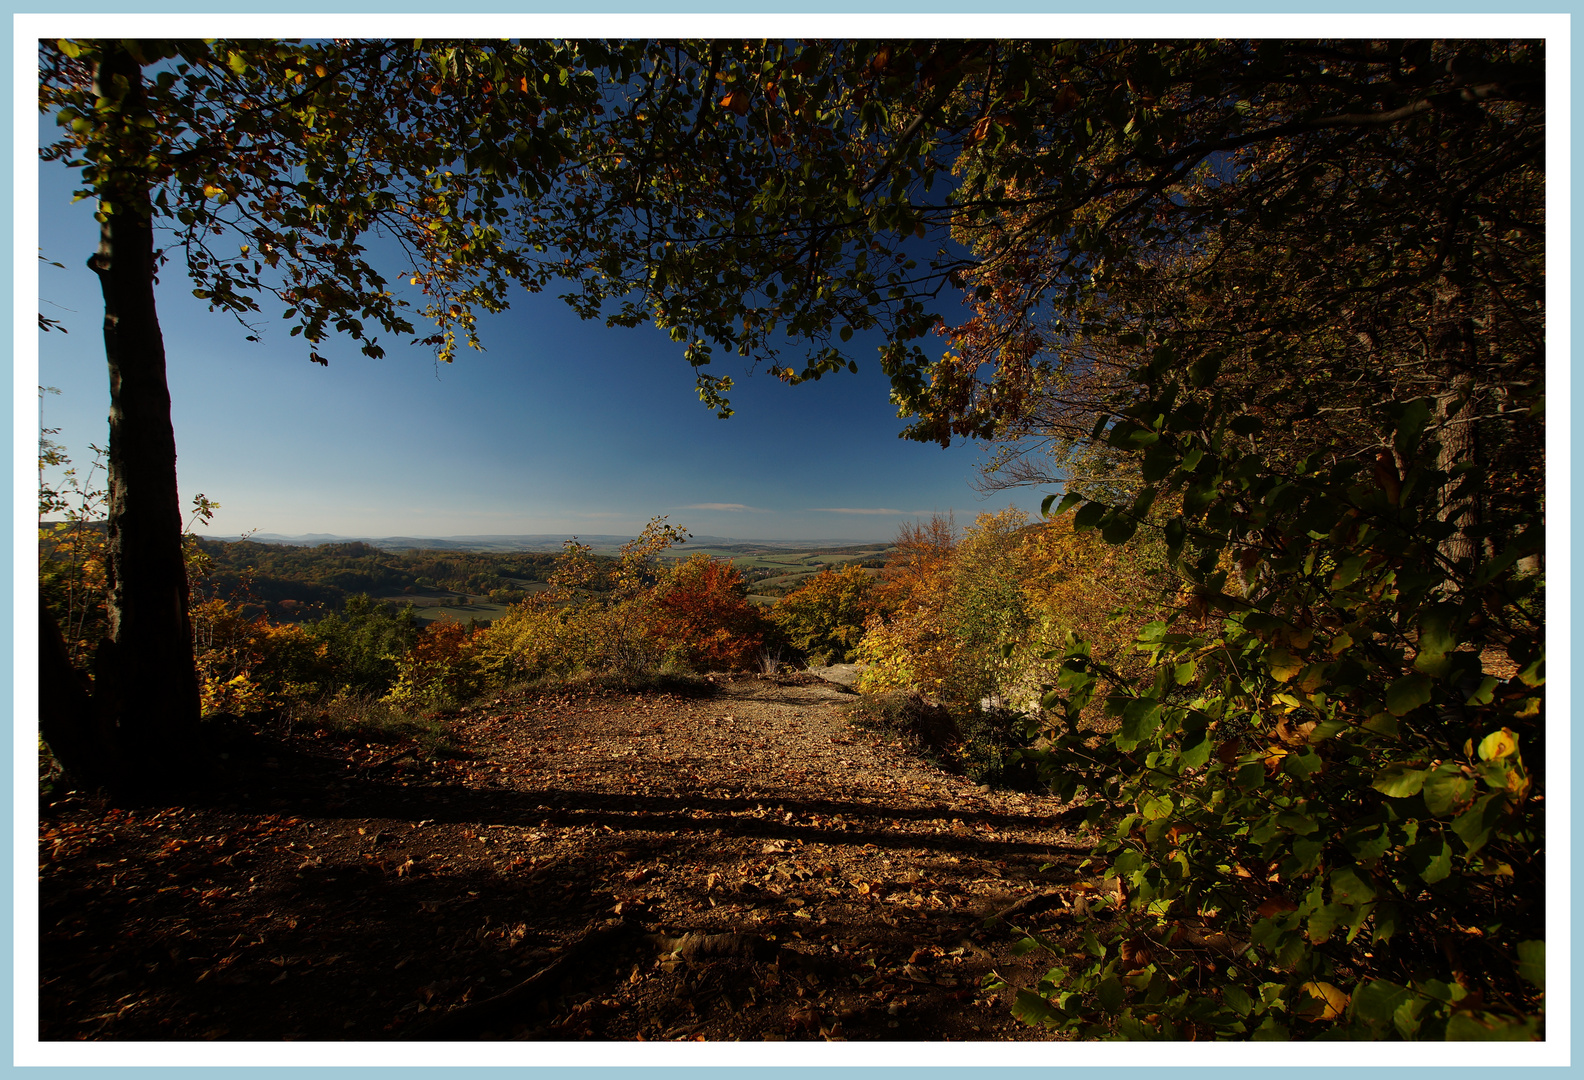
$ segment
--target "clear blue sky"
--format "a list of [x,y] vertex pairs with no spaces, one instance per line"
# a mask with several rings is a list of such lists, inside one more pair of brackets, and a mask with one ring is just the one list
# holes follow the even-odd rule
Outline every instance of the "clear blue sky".
[[[580,320],[555,296],[521,294],[509,312],[482,325],[483,353],[469,352],[451,366],[435,365],[430,351],[386,336],[387,357],[370,361],[345,341],[328,351],[328,369],[307,361],[307,349],[280,324],[265,322],[261,343],[250,343],[238,323],[193,298],[183,269],[173,261],[164,272],[158,299],[166,343],[183,503],[200,491],[223,507],[206,532],[426,536],[532,533],[632,534],[655,514],[697,533],[757,539],[889,539],[904,520],[950,510],[965,524],[977,513],[1016,504],[1035,511],[1040,494],[1028,491],[984,497],[971,487],[984,447],[966,444],[943,448],[905,441],[873,348],[858,351],[860,371],[792,388],[762,374],[744,378],[746,361],[730,358],[711,370],[736,377],[735,416],[723,422],[698,402],[681,349],[651,327],[623,330]],[[108,393],[97,279],[83,265],[98,239],[89,203],[70,204],[73,177],[57,165],[40,165],[40,242],[46,257],[66,267],[40,266],[40,311],[63,321],[70,333],[40,333],[40,383],[62,391],[44,399],[44,422],[80,463],[105,439]],[[393,279],[404,266],[384,267]]]

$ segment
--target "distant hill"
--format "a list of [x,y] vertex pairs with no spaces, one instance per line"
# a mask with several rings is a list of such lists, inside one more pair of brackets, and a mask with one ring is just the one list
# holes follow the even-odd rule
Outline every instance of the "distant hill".
[[[287,535],[256,533],[246,538],[259,543],[306,547],[335,543],[364,543],[384,551],[533,552],[559,552],[566,541],[574,538],[573,534],[472,535],[441,537],[354,537],[326,534]],[[801,540],[758,540],[694,534],[685,545],[690,549],[707,548],[750,554],[766,550],[828,551],[835,549],[867,550],[888,545],[882,542],[863,542],[845,538]],[[575,538],[601,553],[612,553],[631,540],[632,536],[601,534],[577,534]],[[243,539],[237,536],[205,536],[209,540],[232,541]]]

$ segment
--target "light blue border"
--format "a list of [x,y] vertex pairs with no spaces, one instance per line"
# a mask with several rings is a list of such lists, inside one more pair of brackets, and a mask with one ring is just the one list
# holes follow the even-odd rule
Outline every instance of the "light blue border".
[[[757,6],[749,11],[740,0],[708,0],[678,4],[633,2],[596,4],[475,2],[456,5],[459,13],[488,15],[561,14],[695,14],[764,15],[787,14],[1077,14],[1184,14],[1195,9],[1212,14],[1361,14],[1493,14],[1497,5],[1472,3],[1467,0],[1392,2],[1384,12],[1380,5],[1358,2],[1276,9],[1271,3],[1223,2],[1189,6],[1160,0],[1119,4],[1115,6],[1065,5],[997,0],[981,6],[926,0],[918,2],[869,3],[817,2]],[[718,1074],[783,1078],[811,1074],[826,1077],[862,1076],[868,1080],[915,1080],[921,1072],[964,1077],[1022,1075],[1045,1076],[1063,1068],[1055,1063],[1050,1068],[922,1068],[804,1067],[778,1068],[723,1066],[709,1071]],[[356,2],[252,6],[232,14],[422,14],[436,11],[436,5],[397,0],[386,3]],[[11,573],[0,575],[0,607],[8,616],[0,626],[0,686],[6,691],[0,707],[8,717],[12,710],[11,691],[15,674],[13,626],[16,600]],[[700,1066],[670,1068],[550,1067],[532,1070],[535,1076],[574,1077],[585,1080],[640,1072],[647,1076],[682,1077],[698,1073]],[[0,918],[9,927],[13,913],[12,908],[15,824],[7,813],[7,827],[0,835],[4,879],[0,899]],[[0,981],[0,1006],[4,1011],[0,1066],[10,1071],[15,1037],[12,1028],[12,979]],[[11,145],[13,107],[12,95],[14,28],[8,24],[5,39],[5,110],[0,125],[8,149]],[[1551,1],[1511,7],[1514,14],[1578,14],[1584,3]],[[74,13],[128,15],[129,4],[100,2],[49,5]],[[149,6],[158,14],[215,13],[215,4],[180,0]],[[1086,1073],[1102,1067],[1106,1074],[1158,1079],[1162,1065],[1101,1067],[1086,1065],[1077,1067]],[[307,1067],[308,1073],[329,1076],[359,1076],[388,1072],[386,1067]],[[1348,1071],[1397,1076],[1442,1075],[1446,1068],[1389,1068],[1382,1066]],[[0,752],[8,809],[15,763],[11,740],[0,740]],[[1572,289],[1568,301],[1577,301],[1580,290],[1580,226],[1573,225]],[[3,425],[8,447],[14,434],[12,383],[8,378]],[[16,565],[12,530],[6,530],[0,540],[7,568]],[[1583,738],[1576,738],[1570,764],[1572,776],[1579,776],[1584,762]],[[1,970],[10,975],[14,960],[14,942],[8,934],[0,946],[5,961]],[[41,12],[46,4],[8,2],[7,15]],[[1552,423],[1563,422],[1578,411],[1575,407],[1583,391],[1576,385],[1562,417],[1553,414]],[[1584,583],[1574,580],[1567,602],[1571,611],[1579,610],[1578,600],[1584,597]],[[232,1071],[236,1066],[201,1066],[187,1069],[182,1076]],[[1584,716],[1584,697],[1575,686],[1569,714]],[[4,259],[0,280],[11,295],[13,261]],[[8,469],[3,482],[8,506],[14,506],[13,473]],[[16,242],[9,214],[0,226],[11,250]],[[1571,462],[1576,473],[1584,467],[1584,454],[1577,445],[1572,447]],[[264,1068],[261,1073],[302,1075],[304,1067]],[[70,1067],[51,1069],[51,1075],[72,1075],[96,1070]],[[1576,645],[1568,659],[1573,672],[1580,671],[1581,650]],[[1575,137],[1573,148],[1575,179],[1580,170],[1581,143]],[[1575,117],[1584,101],[1575,85],[1571,94]],[[9,168],[0,182],[7,196],[13,196]],[[165,1069],[137,1068],[126,1071],[153,1076],[165,1073]],[[1575,972],[1582,954],[1575,934],[1572,955]],[[462,1073],[462,1066],[443,1069],[425,1068],[425,1073]],[[1576,25],[1569,36],[1575,55],[1580,41]],[[1575,806],[1572,820],[1576,836],[1582,817]],[[1576,998],[1572,1010],[1575,1031],[1580,1008]],[[1060,1044],[1052,1044],[1052,1057],[1059,1062]],[[1205,1073],[1210,1069],[1172,1069],[1176,1072]],[[1576,526],[1581,520],[1576,506],[1571,517]],[[1575,859],[1573,880],[1576,885],[1580,871]]]

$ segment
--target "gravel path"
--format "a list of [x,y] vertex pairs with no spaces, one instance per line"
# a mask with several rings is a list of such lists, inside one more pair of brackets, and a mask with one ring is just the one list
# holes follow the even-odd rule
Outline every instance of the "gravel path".
[[[462,760],[426,764],[385,746],[329,746],[323,738],[292,737],[274,764],[238,781],[225,801],[124,815],[72,797],[47,807],[40,873],[45,981],[40,1022],[46,1038],[906,1039],[1044,1039],[1010,1018],[1007,996],[981,989],[987,972],[1030,986],[1053,960],[1011,954],[1019,933],[982,921],[1020,901],[1041,899],[1027,917],[1058,925],[1084,846],[1058,827],[1056,799],[982,789],[847,721],[850,690],[806,676],[723,680],[713,696],[573,690],[501,699],[452,718]],[[174,844],[202,857],[178,867],[157,858]],[[109,866],[125,896],[102,894]],[[129,994],[126,974],[141,963],[144,975]]]

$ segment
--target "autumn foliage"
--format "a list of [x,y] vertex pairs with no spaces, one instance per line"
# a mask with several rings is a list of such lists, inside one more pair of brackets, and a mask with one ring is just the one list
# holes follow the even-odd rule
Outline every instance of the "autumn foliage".
[[756,665],[765,646],[769,624],[747,599],[745,583],[740,572],[728,563],[718,562],[705,555],[695,555],[676,568],[656,602],[651,632],[673,652],[697,670],[744,670]]

